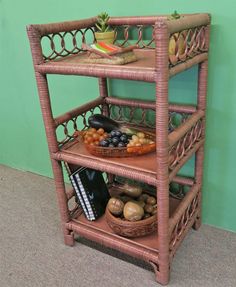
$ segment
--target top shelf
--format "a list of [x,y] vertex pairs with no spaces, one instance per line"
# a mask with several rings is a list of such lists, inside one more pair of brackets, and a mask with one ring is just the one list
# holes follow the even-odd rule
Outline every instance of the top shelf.
[[[95,41],[95,25],[97,18],[95,17],[83,20],[57,23],[36,25],[30,25],[27,27],[36,71],[45,74],[66,74],[126,79],[150,82],[155,82],[160,71],[163,71],[163,64],[165,70],[169,71],[170,77],[204,61],[208,59],[208,43],[210,18],[209,14],[189,14],[176,20],[169,20],[167,16],[124,17],[111,17],[109,23],[115,31],[115,44],[123,47],[129,45],[137,45],[136,54],[139,61],[123,65],[95,64],[88,64],[82,63],[81,59],[86,56],[86,51],[82,47],[82,43],[91,43]],[[169,49],[170,42],[172,42],[172,51],[170,54]],[[180,46],[182,46],[182,51],[180,52]]]
[[[123,79],[131,80],[135,80],[149,82],[155,82],[156,77],[155,62],[155,51],[146,49],[137,49],[133,51],[136,55],[138,60],[134,62],[123,65],[92,64],[83,63],[82,61],[85,56],[86,58],[86,53],[81,53],[78,55],[69,56],[45,63],[40,65],[36,67],[36,71],[40,72],[44,74],[61,74],[78,75],[82,75],[94,77],[103,77]],[[207,53],[202,53],[176,66],[169,69],[169,75],[170,77],[193,66],[206,60],[208,57]]]

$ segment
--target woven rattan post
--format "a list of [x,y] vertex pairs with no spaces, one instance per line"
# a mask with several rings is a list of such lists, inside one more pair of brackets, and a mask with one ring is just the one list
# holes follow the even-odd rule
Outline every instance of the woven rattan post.
[[[206,106],[207,88],[208,66],[208,60],[206,60],[199,65],[198,80],[198,109],[201,110],[206,111]],[[204,146],[201,146],[197,152],[196,151],[195,170],[195,178],[196,182],[202,186],[203,173],[204,151]],[[193,228],[197,230],[200,227],[201,223],[201,205],[202,191],[201,193],[202,188],[201,188],[199,193],[198,204],[198,209],[199,209],[197,218],[193,226]],[[206,44],[208,48],[209,48],[209,46],[210,26],[208,25],[206,29]],[[203,133],[205,133],[205,117],[203,120]]]
[[[207,84],[210,16],[205,13],[185,15],[177,20],[170,20],[166,15],[133,17],[111,17],[109,23],[119,36],[114,43],[122,47],[136,42],[137,48],[133,51],[139,60],[125,65],[95,64],[86,64],[83,60],[88,56],[82,43],[88,44],[94,37],[96,17],[82,20],[48,24],[31,25],[27,27],[33,60],[40,102],[52,165],[64,239],[65,244],[72,246],[74,242],[74,233],[101,244],[150,263],[155,272],[157,282],[165,285],[169,282],[172,259],[185,236],[192,227],[198,230],[201,222],[201,194],[203,170]],[[66,191],[62,166],[63,162],[99,170],[108,174],[109,187],[116,175],[138,181],[155,187],[157,196],[157,231],[142,237],[128,238],[117,235],[113,229],[108,226],[105,215],[94,221],[87,220],[73,190]],[[156,151],[145,155],[122,158],[103,158],[90,154],[78,136],[81,130],[89,128],[88,116],[98,112],[111,117],[121,123],[128,124],[156,132]],[[75,75],[97,77],[100,96],[85,104],[56,117],[53,115],[47,78],[47,74]],[[175,104],[169,102],[168,93],[169,78],[196,65],[199,67],[198,78],[198,96],[197,105]],[[108,94],[108,82],[110,78],[150,82],[155,84],[156,97],[154,101],[118,98]],[[179,176],[178,173],[182,166],[194,155],[196,156],[194,177]],[[179,193],[174,195],[169,191],[172,183],[179,185]],[[173,119],[176,114],[181,119],[178,127],[173,124]],[[169,47],[171,40],[174,47],[170,53]],[[150,39],[146,39],[146,34],[151,34]],[[48,42],[47,48],[44,47],[44,41]],[[137,39],[133,39],[133,35],[137,35]]]
[[[101,96],[104,100],[104,104],[102,106],[102,114],[106,116],[109,116],[110,113],[108,103],[107,105],[106,99],[108,96],[107,78],[99,78],[99,88],[100,98]],[[107,174],[108,178],[108,183],[110,184],[112,183],[114,179],[114,175],[113,175],[109,173]]]
[[155,53],[156,59],[156,137],[157,147],[156,151],[157,169],[157,186],[158,218],[159,248],[159,271],[156,273],[157,281],[163,284],[167,284],[169,280],[169,272],[170,268],[169,263],[169,189],[169,176],[168,165],[169,155],[168,132],[168,124],[169,120],[168,115],[168,82],[169,78],[168,59],[168,53],[169,35],[166,20],[160,20],[156,22],[154,36],[155,36],[156,54]]
[[[65,244],[70,245],[74,245],[74,237],[72,232],[66,228],[66,224],[70,219],[68,207],[68,200],[66,194],[63,173],[62,169],[61,162],[54,160],[51,155],[58,152],[58,146],[56,134],[55,129],[55,123],[53,117],[51,106],[50,97],[47,79],[46,75],[35,72],[36,82],[37,80],[38,91],[39,97],[45,128],[51,160],[55,183],[57,198],[60,212],[62,228],[64,236],[64,240]],[[42,51],[40,45],[40,36],[35,28],[29,25],[28,32],[33,56],[34,66],[42,62]]]
[[[108,96],[107,79],[105,78],[99,78],[99,88],[100,96],[104,99]],[[107,116],[109,115],[109,108],[107,104],[105,103],[104,102],[102,109],[102,113]]]
[[[43,117],[45,125],[47,138],[48,140],[48,145],[50,154],[58,152],[58,148],[55,131],[51,108],[47,80],[45,75],[42,75],[36,72],[36,78],[39,90],[39,95],[42,112]],[[61,162],[55,160],[55,159],[51,158],[52,166],[55,182],[56,191],[59,207],[61,218],[62,227],[63,231],[65,244],[69,245],[73,245],[74,242],[73,233],[66,228],[66,223],[70,220],[68,207],[67,204],[68,201],[66,195],[64,180],[62,169]]]

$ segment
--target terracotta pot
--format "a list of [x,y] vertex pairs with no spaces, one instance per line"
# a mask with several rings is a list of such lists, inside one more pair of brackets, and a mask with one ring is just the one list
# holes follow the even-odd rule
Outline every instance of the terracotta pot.
[[109,31],[107,32],[95,32],[95,37],[97,42],[104,42],[110,44],[112,44],[114,41],[115,36],[115,32],[113,31]]

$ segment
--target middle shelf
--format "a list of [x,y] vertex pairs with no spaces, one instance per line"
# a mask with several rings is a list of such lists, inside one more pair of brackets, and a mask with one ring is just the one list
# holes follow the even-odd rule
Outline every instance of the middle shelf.
[[[62,161],[103,171],[136,180],[140,180],[149,184],[156,186],[157,182],[157,175],[158,159],[157,155],[160,142],[160,138],[158,138],[158,131],[156,131],[156,152],[152,152],[148,154],[129,157],[108,157],[104,158],[92,155],[86,148],[79,134],[77,126],[80,126],[80,130],[83,131],[89,127],[88,120],[88,116],[106,111],[112,115],[117,122],[125,123],[129,122],[133,126],[138,128],[139,126],[143,129],[151,129],[155,134],[155,119],[154,102],[147,103],[143,101],[118,99],[111,97],[106,97],[105,99],[99,98],[92,101],[79,108],[68,112],[54,119],[56,130],[62,132],[61,140],[58,139],[58,147],[51,156],[58,161]],[[204,132],[203,125],[205,113],[201,110],[196,110],[192,107],[173,105],[169,107],[169,123],[168,146],[167,146],[169,155],[168,159],[169,175],[169,181],[172,180],[180,169],[187,161],[204,143]],[[175,115],[181,118],[179,125],[173,127],[172,123]],[[151,123],[149,120],[150,114],[153,119]],[[128,121],[126,117],[128,114]]]
[[[155,152],[148,154],[134,157],[114,158],[102,158],[91,155],[86,149],[83,143],[77,140],[75,140],[65,147],[62,150],[52,155],[55,160],[60,160],[79,165],[115,174],[137,180],[156,186],[157,182],[156,173],[157,167],[157,163],[156,159]],[[184,164],[203,144],[205,140],[200,140],[183,156],[176,166],[170,173],[169,179],[171,181],[178,171]]]

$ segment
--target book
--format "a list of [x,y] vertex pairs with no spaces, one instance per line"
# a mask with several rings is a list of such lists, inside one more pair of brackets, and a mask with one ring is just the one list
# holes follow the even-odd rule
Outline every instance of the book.
[[108,44],[104,42],[97,42],[89,45],[93,49],[103,53],[110,54],[115,54],[119,52],[122,52],[122,48],[118,46],[112,44]]
[[87,57],[83,57],[81,61],[85,63],[92,63],[96,64],[97,63],[106,64],[121,65],[129,63],[137,60],[136,54],[132,51],[138,46],[136,45],[124,47],[120,47],[116,45],[103,42],[95,42],[97,43],[88,44],[84,43],[83,42],[82,47],[86,52],[87,50],[88,55]]
[[80,203],[85,215],[88,220],[95,220],[104,214],[108,200],[109,200],[110,196],[107,186],[103,177],[102,172],[88,168],[72,165],[65,163],[66,168],[68,172],[70,180],[75,191],[78,199]]

